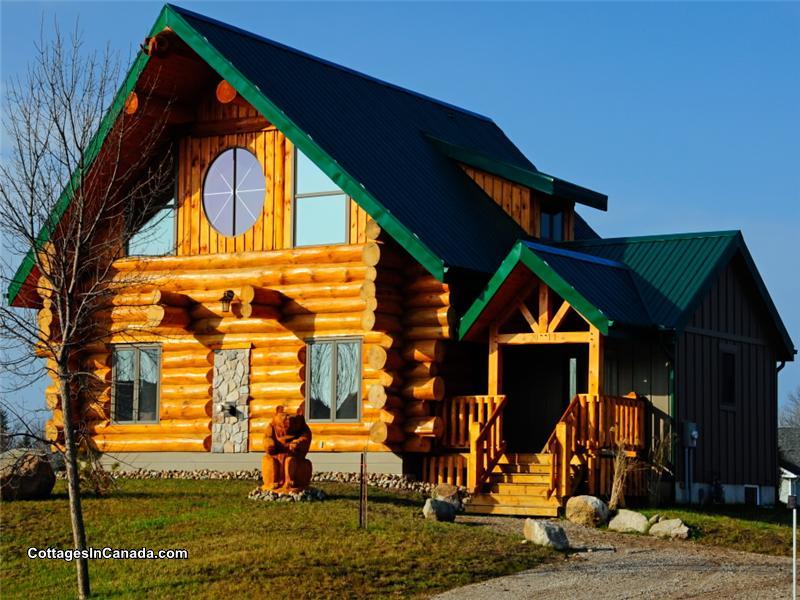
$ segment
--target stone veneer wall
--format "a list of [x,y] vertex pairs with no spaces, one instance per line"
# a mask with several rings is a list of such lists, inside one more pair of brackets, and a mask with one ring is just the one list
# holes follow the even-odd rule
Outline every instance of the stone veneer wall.
[[[214,351],[212,407],[212,453],[236,453],[248,451],[248,411],[247,400],[249,396],[250,349],[228,349]],[[235,404],[236,416],[232,415],[226,407],[229,402]]]

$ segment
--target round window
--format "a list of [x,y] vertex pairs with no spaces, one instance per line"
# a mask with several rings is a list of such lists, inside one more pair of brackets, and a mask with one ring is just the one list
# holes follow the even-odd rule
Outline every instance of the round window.
[[263,208],[266,185],[264,173],[256,156],[247,149],[235,147],[225,150],[216,157],[208,169],[203,186],[203,207],[207,218],[216,231],[227,236],[239,236],[254,225]]

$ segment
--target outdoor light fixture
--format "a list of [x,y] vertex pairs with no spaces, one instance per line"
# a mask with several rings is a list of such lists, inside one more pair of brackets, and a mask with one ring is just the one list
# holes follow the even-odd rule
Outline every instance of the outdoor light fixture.
[[220,299],[221,305],[221,310],[224,314],[230,312],[230,308],[231,302],[234,297],[234,292],[231,290],[226,290]]

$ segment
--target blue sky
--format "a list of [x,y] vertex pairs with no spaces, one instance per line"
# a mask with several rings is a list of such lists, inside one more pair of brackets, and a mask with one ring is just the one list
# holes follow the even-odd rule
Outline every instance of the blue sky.
[[[800,242],[800,4],[788,3],[329,3],[194,3],[179,4],[367,73],[491,116],[539,169],[609,194],[608,213],[585,209],[581,213],[604,236],[740,228],[796,345],[800,344]],[[45,3],[3,1],[0,7],[2,22],[2,80],[20,71],[32,54],[42,15],[71,27],[78,16],[89,48],[108,44],[130,57],[155,20],[161,5],[147,2]],[[780,399],[800,384],[800,363],[788,364],[779,377]],[[38,390],[28,394],[41,403]]]

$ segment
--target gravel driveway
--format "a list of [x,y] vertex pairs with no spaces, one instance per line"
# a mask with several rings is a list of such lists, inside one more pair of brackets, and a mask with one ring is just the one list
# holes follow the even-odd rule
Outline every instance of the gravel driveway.
[[[594,530],[562,521],[572,546],[581,550],[553,563],[522,572],[451,590],[435,597],[442,600],[553,598],[585,599],[589,600],[643,598],[791,598],[791,558],[768,556],[702,545],[691,541],[667,541],[649,537]],[[499,528],[522,535],[523,519],[459,516],[459,522]]]

